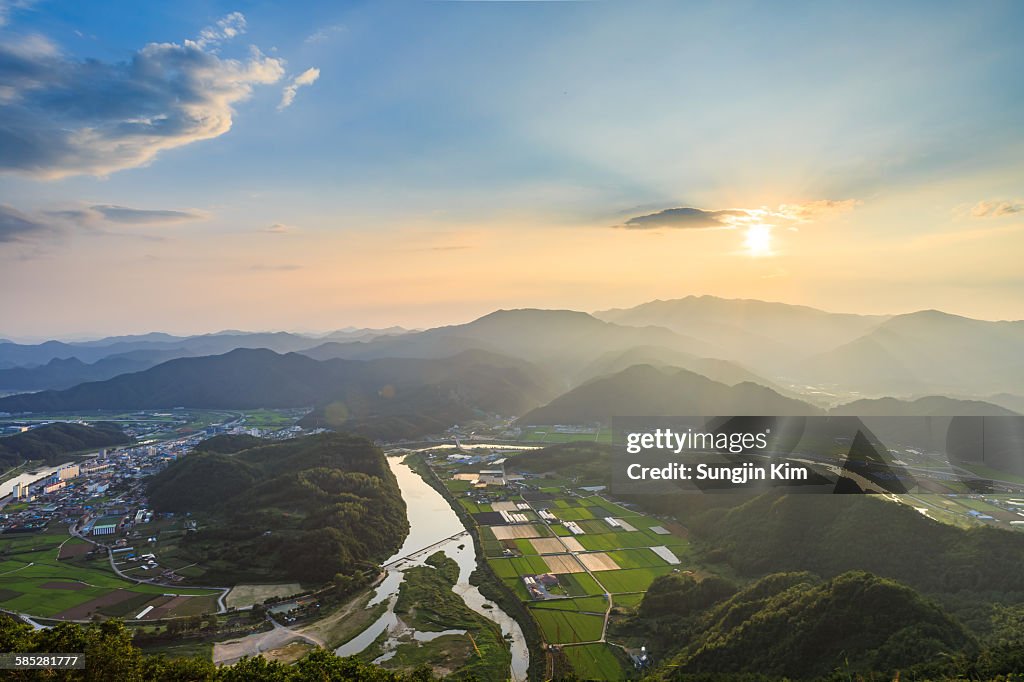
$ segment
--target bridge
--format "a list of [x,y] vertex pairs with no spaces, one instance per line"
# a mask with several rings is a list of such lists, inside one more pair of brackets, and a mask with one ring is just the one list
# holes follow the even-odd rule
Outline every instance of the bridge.
[[382,568],[387,568],[398,564],[404,561],[409,560],[429,552],[447,543],[460,537],[469,535],[469,531],[464,529],[460,532],[419,549],[392,560],[382,565]]

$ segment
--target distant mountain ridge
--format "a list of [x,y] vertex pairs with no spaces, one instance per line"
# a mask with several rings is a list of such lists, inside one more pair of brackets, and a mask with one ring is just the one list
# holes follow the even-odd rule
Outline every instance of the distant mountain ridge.
[[[237,348],[265,348],[279,352],[289,352],[313,347],[329,339],[340,340],[365,339],[404,333],[400,326],[381,330],[367,329],[338,330],[325,335],[309,335],[284,332],[254,332],[228,331],[190,336],[176,336],[160,332],[137,335],[116,336],[88,341],[67,342],[51,340],[38,344],[21,344],[0,340],[0,367],[19,367],[30,368],[45,365],[53,360],[75,358],[86,364],[91,364],[103,359],[137,351],[177,351],[175,357],[221,354]],[[171,358],[166,354],[161,361]]]
[[0,412],[61,412],[79,410],[155,409],[178,407],[238,409],[329,406],[332,419],[323,425],[340,426],[376,437],[387,437],[391,429],[371,423],[373,418],[416,417],[416,422],[402,424],[401,437],[434,432],[483,411],[513,415],[542,403],[558,393],[544,374],[524,361],[481,351],[465,351],[452,357],[435,359],[332,360],[318,361],[295,352],[282,355],[266,349],[238,349],[222,355],[175,359],[141,372],[121,375],[105,381],[85,383],[63,391],[46,391],[0,398]]

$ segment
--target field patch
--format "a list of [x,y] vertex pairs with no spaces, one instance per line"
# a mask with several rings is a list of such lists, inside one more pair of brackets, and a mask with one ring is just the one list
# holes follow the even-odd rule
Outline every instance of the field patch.
[[7,589],[0,589],[0,603],[4,602],[8,600],[13,599],[22,595],[23,593],[15,590]]
[[577,557],[584,566],[591,571],[609,571],[618,570],[620,567],[610,556],[604,553],[598,552],[596,553],[589,553],[579,554]]
[[584,568],[572,555],[566,554],[558,554],[554,555],[546,555],[542,557],[547,566],[548,572],[557,574],[562,573],[568,574],[584,572]]
[[262,604],[266,599],[274,597],[288,597],[303,591],[299,583],[285,583],[283,584],[246,584],[236,585],[227,595],[225,602],[228,607],[236,607],[249,606],[255,604]]
[[137,593],[124,589],[117,589],[98,597],[68,609],[57,614],[54,618],[70,620],[82,620],[90,618],[93,614],[100,611],[103,607],[110,606],[135,598]]
[[563,652],[576,673],[578,679],[597,680],[618,680],[625,678],[624,667],[625,662],[612,647],[602,643],[596,643],[564,648]]
[[673,569],[666,565],[661,567],[639,568],[603,572],[600,577],[600,581],[611,593],[645,592],[656,577],[669,573]]
[[57,559],[64,560],[76,558],[83,556],[89,552],[93,546],[89,543],[83,540],[77,538],[73,538],[61,545]]
[[501,526],[492,526],[491,529],[496,539],[500,540],[515,539],[526,539],[540,537],[544,536],[532,525]]
[[601,595],[605,592],[598,585],[592,576],[584,572],[582,573],[557,575],[560,584],[569,596],[576,597],[595,595]]
[[540,554],[554,554],[563,553],[567,550],[572,552],[585,550],[579,541],[572,537],[566,537],[561,539],[557,538],[544,538],[532,539],[529,541],[532,545],[535,551]]
[[531,612],[541,631],[545,641],[555,644],[564,644],[596,641],[600,639],[603,627],[603,616],[566,611],[547,609],[535,609],[531,608]]
[[80,582],[64,582],[52,581],[41,584],[39,588],[46,589],[53,589],[77,591],[86,589],[86,585]]

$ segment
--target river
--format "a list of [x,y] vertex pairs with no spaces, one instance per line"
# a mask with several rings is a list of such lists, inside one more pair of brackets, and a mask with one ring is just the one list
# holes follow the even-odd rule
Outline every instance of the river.
[[[430,486],[399,457],[388,457],[389,466],[396,477],[406,503],[410,525],[410,531],[401,548],[386,561],[385,565],[404,557],[408,558],[387,568],[386,575],[370,602],[370,606],[387,601],[389,605],[387,612],[360,634],[336,650],[337,655],[346,656],[361,652],[372,643],[387,629],[390,633],[388,642],[394,645],[395,635],[408,630],[393,611],[404,570],[412,566],[421,565],[430,554],[440,550],[457,562],[460,570],[458,580],[453,590],[462,597],[469,608],[497,624],[511,646],[512,661],[511,677],[517,682],[526,681],[529,662],[529,652],[521,626],[497,605],[486,600],[476,587],[469,584],[469,576],[476,567],[477,558],[473,541],[460,520],[443,496]],[[433,636],[426,633],[414,633],[418,640]],[[393,654],[390,650],[378,660],[384,660]]]

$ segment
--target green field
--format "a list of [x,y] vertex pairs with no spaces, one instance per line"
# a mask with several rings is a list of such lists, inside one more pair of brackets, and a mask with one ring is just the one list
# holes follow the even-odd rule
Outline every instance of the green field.
[[[544,476],[539,491],[551,495],[551,499],[531,501],[533,509],[547,509],[561,521],[573,521],[585,532],[575,536],[560,522],[535,521],[533,525],[561,537],[573,537],[588,552],[605,552],[620,568],[616,570],[557,574],[559,585],[549,590],[560,598],[535,600],[523,584],[522,576],[547,573],[547,567],[530,540],[498,541],[491,527],[477,526],[484,557],[505,586],[528,607],[545,643],[560,645],[567,660],[581,679],[623,679],[629,666],[624,652],[601,640],[608,603],[606,592],[612,595],[612,607],[635,609],[655,578],[681,568],[669,564],[649,548],[657,546],[667,546],[686,564],[691,557],[689,540],[679,535],[654,533],[649,528],[667,523],[594,494],[582,494],[577,482],[557,477]],[[500,501],[522,502],[523,498],[516,491],[490,488],[468,494],[469,483],[450,479],[454,472],[470,472],[471,467],[440,464],[437,473],[459,503],[469,513],[489,511]],[[628,530],[607,523],[608,516],[636,529]],[[532,429],[533,438],[541,438],[545,429]],[[622,611],[612,611],[615,618],[624,618]],[[505,556],[506,548],[521,556]],[[514,464],[506,463],[506,470],[514,470]]]
[[[0,606],[9,610],[42,617],[56,617],[64,612],[110,595],[119,589],[125,598],[109,604],[97,603],[87,611],[109,616],[132,617],[150,600],[164,594],[188,595],[194,597],[175,611],[175,615],[187,615],[216,610],[216,591],[131,583],[111,572],[106,556],[87,560],[83,557],[61,560],[56,559],[64,542],[80,544],[84,541],[70,539],[62,526],[40,534],[17,536],[0,536],[0,555],[3,559],[0,569]],[[82,614],[82,620],[89,616]]]
[[625,667],[627,663],[625,656],[606,644],[598,643],[567,647],[562,650],[580,679],[603,679],[610,680],[621,679],[625,677]]
[[598,574],[598,579],[611,593],[645,592],[656,577],[672,572],[672,566],[665,565],[660,567],[641,568],[613,571],[603,571]]
[[612,433],[611,429],[604,428],[599,431],[593,431],[586,433],[561,433],[554,431],[553,427],[539,426],[541,427],[527,427],[523,429],[519,440],[530,443],[561,443],[583,441],[606,443],[610,444],[612,440]]
[[595,613],[603,614],[607,608],[607,602],[603,596],[598,597],[586,597],[570,599],[557,599],[538,602],[531,604],[531,609],[549,609],[565,611],[573,611]]
[[287,427],[292,425],[305,414],[305,410],[285,409],[258,409],[256,410],[246,410],[242,411],[246,426],[267,429],[278,429]]
[[601,638],[603,623],[603,616],[549,609],[539,609],[530,607],[530,611],[547,642],[557,644],[588,642],[596,641]]

